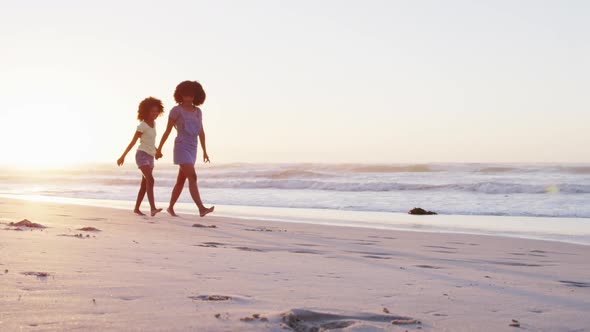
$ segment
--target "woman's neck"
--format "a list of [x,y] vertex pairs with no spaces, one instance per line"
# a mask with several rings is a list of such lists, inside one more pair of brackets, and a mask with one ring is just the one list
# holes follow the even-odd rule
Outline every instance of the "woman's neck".
[[182,102],[180,106],[185,109],[185,110],[190,111],[194,110],[195,108],[192,103],[186,103]]

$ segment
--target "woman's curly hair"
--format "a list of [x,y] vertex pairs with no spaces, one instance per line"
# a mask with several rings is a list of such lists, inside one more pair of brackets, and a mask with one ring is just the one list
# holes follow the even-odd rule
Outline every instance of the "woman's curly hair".
[[164,112],[164,108],[161,100],[157,99],[153,97],[148,97],[141,101],[138,108],[138,113],[137,117],[139,121],[145,121],[147,118],[149,113],[155,105],[158,109],[158,116],[159,116]]
[[174,97],[175,101],[179,104],[183,102],[183,96],[194,96],[193,105],[198,106],[203,104],[206,98],[206,95],[201,84],[196,81],[184,81],[177,85],[174,93]]

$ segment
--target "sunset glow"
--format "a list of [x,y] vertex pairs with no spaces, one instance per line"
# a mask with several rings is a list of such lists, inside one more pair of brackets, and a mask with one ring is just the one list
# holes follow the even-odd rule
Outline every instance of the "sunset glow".
[[[0,139],[7,143],[0,163],[37,166],[87,162],[114,163],[135,130],[137,105],[144,97],[153,96],[164,100],[166,114],[156,122],[161,135],[169,111],[175,104],[171,96],[176,83],[190,78],[202,82],[208,97],[202,108],[212,162],[366,162],[370,163],[461,162],[589,162],[590,156],[579,151],[578,146],[590,140],[590,132],[583,127],[590,122],[589,102],[584,89],[590,76],[589,51],[585,42],[590,29],[585,2],[549,3],[515,2],[465,3],[457,7],[436,2],[376,2],[366,3],[333,1],[288,3],[261,0],[251,4],[239,2],[201,2],[177,1],[147,5],[140,2],[107,2],[93,8],[71,1],[46,2],[7,3],[0,14],[0,28],[11,33],[1,34],[2,53],[0,88],[2,94]],[[163,162],[171,162],[171,150],[165,150]]]

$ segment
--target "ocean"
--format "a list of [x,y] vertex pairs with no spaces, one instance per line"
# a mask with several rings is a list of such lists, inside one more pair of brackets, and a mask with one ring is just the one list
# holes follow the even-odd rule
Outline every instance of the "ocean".
[[[222,164],[224,165],[197,166],[199,185],[204,202],[211,204],[271,207],[323,209],[355,211],[406,212],[416,206],[443,214],[464,215],[529,216],[590,218],[590,165],[488,164],[418,164],[414,165],[320,164]],[[95,164],[62,170],[36,171],[3,168],[0,177],[0,193],[134,201],[140,181],[140,173],[132,164],[120,168],[115,165]],[[177,174],[177,167],[156,165],[156,200],[167,202]],[[187,189],[180,198],[180,202],[191,202]]]
[[[367,227],[512,235],[590,244],[590,164],[298,164],[258,164],[234,163],[215,165],[197,165],[198,181],[202,198],[206,205],[217,205],[216,215],[261,218]],[[0,195],[7,197],[29,197],[80,200],[89,204],[132,209],[141,180],[139,170],[130,162],[124,166],[101,164],[84,165],[60,170],[26,170],[3,167],[0,171]],[[155,194],[159,207],[166,207],[178,170],[174,165],[157,165],[155,171]],[[186,187],[179,200],[178,211],[197,213]],[[408,220],[407,212],[416,206],[439,213],[434,219],[429,216]],[[490,216],[508,216],[512,218],[490,218]],[[148,209],[147,196],[142,208]]]

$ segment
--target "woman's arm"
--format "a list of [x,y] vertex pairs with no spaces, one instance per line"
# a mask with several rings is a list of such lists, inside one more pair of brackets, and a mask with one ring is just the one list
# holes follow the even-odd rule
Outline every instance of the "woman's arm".
[[158,159],[162,157],[163,156],[161,152],[162,149],[171,131],[175,124],[175,120],[174,120],[169,117],[168,120],[167,127],[162,137],[161,138],[160,143],[157,149],[156,155],[156,159]]
[[207,153],[206,144],[206,138],[204,128],[202,124],[201,129],[201,130],[199,134],[199,138],[203,152],[203,160],[205,163],[210,162],[209,157]]
[[124,160],[127,154],[133,147],[136,143],[138,139],[142,136],[142,132],[136,131],[131,141],[122,155],[117,161],[118,166],[122,166],[124,162]]

